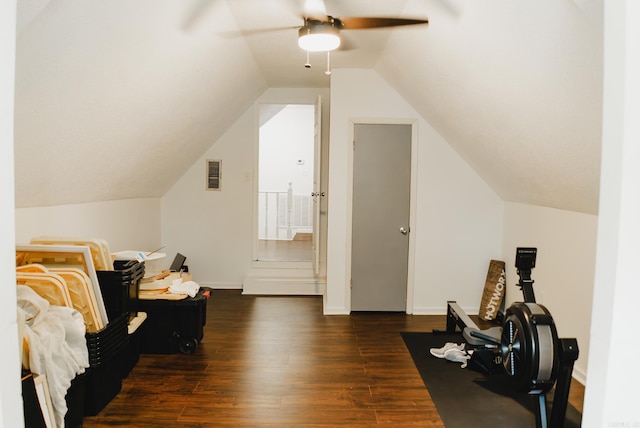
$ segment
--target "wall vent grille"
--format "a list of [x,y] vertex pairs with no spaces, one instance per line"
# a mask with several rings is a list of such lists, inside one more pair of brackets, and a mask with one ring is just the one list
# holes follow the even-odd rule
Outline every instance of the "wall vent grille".
[[207,160],[207,190],[221,190],[221,160]]

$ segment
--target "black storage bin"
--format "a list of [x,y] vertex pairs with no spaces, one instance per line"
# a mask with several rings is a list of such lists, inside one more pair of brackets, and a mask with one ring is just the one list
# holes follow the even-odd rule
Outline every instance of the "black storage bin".
[[[67,407],[67,411],[64,417],[64,423],[66,428],[79,428],[83,426],[84,409],[85,399],[85,373],[75,376],[65,394],[65,400]],[[24,417],[24,424],[25,428],[45,428],[47,427],[38,398],[34,382],[34,378],[32,374],[23,370],[22,386],[22,390]]]
[[89,356],[90,367],[85,371],[85,399],[84,414],[88,416],[95,416],[116,396],[121,389],[122,383],[122,356],[128,342],[128,313],[125,313],[114,319],[102,330],[96,333],[87,333],[86,338]]
[[144,333],[144,329],[146,325],[147,314],[143,312],[139,312],[135,318],[129,322],[128,329],[128,341],[122,352],[121,374],[123,379],[127,377],[131,371],[139,361],[142,337]]
[[135,260],[127,260],[125,261],[115,260],[113,271],[96,271],[106,311],[109,319],[113,319],[124,313],[129,313],[129,320],[136,316],[138,308],[139,284],[144,275],[144,262],[139,262]]
[[152,354],[193,353],[196,349],[198,344],[203,338],[203,328],[206,323],[206,305],[212,289],[202,287],[194,298],[188,297],[182,300],[139,300],[139,310],[147,313],[141,344],[141,353]]
[[43,410],[40,405],[37,394],[33,376],[31,373],[23,373],[22,382],[23,413],[24,421],[24,428],[46,428],[47,426],[43,414]]
[[86,371],[85,398],[84,416],[95,416],[119,393],[122,387],[122,381],[118,360],[114,359],[98,367],[91,367]]
[[122,314],[113,320],[101,331],[94,333],[85,333],[89,357],[89,363],[91,367],[96,367],[116,356],[119,350],[127,345],[128,337],[128,314]]
[[79,428],[83,426],[83,421],[85,402],[85,373],[77,376],[73,379],[65,397],[67,408],[67,412],[64,418],[66,428]]

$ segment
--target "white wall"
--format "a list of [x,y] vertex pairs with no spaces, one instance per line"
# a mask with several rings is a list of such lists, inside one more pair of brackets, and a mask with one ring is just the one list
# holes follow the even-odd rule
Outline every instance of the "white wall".
[[16,313],[15,266],[14,198],[14,127],[13,123],[14,113],[14,87],[16,8],[16,0],[0,1],[0,199],[2,203],[0,207],[0,237],[0,339],[5,352],[0,353],[0,427],[23,427],[22,401],[20,379],[20,364],[18,348]]
[[85,238],[101,238],[108,241],[111,251],[132,250],[143,250],[150,251],[160,246],[160,198],[147,198],[68,205],[16,209],[16,243],[28,243],[31,238],[39,236],[61,236]]
[[[195,281],[203,285],[221,288],[240,288],[243,276],[250,269],[251,263],[252,188],[254,155],[253,150],[253,109],[249,109],[237,120],[233,126],[200,157],[162,198],[162,241],[168,245],[166,250],[169,255],[179,252],[187,257],[187,263]],[[221,191],[206,191],[206,159],[221,159]]]
[[414,313],[445,313],[447,300],[458,300],[462,307],[477,313],[490,259],[502,257],[502,240],[503,202],[424,120],[373,70],[337,69],[332,73],[331,92],[331,123],[329,173],[329,209],[327,275],[327,288],[324,311],[328,314],[350,313],[350,295],[349,291],[350,269],[352,147],[352,123],[364,120],[390,123],[400,120],[414,120],[417,127],[417,152],[413,154],[417,174],[416,192],[411,238],[415,246],[413,264],[410,268],[409,278],[413,277],[413,306],[409,309]]
[[601,427],[640,427],[640,411],[637,388],[640,378],[636,356],[640,354],[637,319],[640,288],[638,278],[638,261],[640,257],[640,194],[637,189],[640,178],[640,122],[637,118],[640,113],[640,27],[636,24],[640,18],[640,2],[632,0],[607,0],[605,4],[605,66],[603,132],[599,216],[595,273],[594,302],[592,314],[591,341],[588,370],[589,376],[585,397],[583,424],[584,428]]
[[314,150],[314,105],[289,105],[283,109],[260,128],[260,148],[261,156],[264,167],[260,168],[259,191],[287,191],[288,183],[292,183],[295,195],[304,195],[309,196],[313,190]]
[[516,247],[534,247],[538,249],[536,265],[532,272],[536,301],[546,307],[551,312],[560,338],[577,338],[580,351],[579,358],[575,365],[574,376],[585,384],[588,359],[595,262],[597,226],[598,216],[542,207],[515,203],[505,203],[505,214],[503,252],[506,264],[507,280],[507,306],[516,301],[522,301],[522,293],[517,286],[518,278],[515,266]]
[[[256,147],[257,139],[257,113],[252,105],[219,140],[213,141],[210,148],[195,162],[162,199],[162,241],[168,245],[166,252],[170,255],[179,252],[187,256],[187,263],[195,281],[203,285],[218,288],[241,288],[244,277],[252,272],[253,231],[254,223],[253,211],[257,184],[254,172],[257,165]],[[298,102],[313,103],[318,94],[322,95],[324,102],[328,102],[328,91],[321,89],[292,89],[281,88],[267,90],[256,103],[294,103]],[[205,164],[207,159],[221,159],[221,191],[206,191],[205,186]]]

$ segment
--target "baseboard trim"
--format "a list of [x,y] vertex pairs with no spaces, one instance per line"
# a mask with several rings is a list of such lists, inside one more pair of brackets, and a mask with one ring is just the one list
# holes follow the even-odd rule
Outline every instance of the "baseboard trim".
[[574,371],[573,369],[572,377],[582,384],[582,385],[586,385],[586,383],[587,375],[585,371],[580,368],[576,366],[574,366]]
[[217,282],[213,281],[215,282],[198,282],[199,286],[206,287],[214,289],[242,289],[242,283],[238,282]]
[[323,311],[323,315],[329,315],[327,316],[336,315],[350,315],[350,311],[346,311],[345,308],[341,307],[337,307],[333,308],[329,307],[325,307]]

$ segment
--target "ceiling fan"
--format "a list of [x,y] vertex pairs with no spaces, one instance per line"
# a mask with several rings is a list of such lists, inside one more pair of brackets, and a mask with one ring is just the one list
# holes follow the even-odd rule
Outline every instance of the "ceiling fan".
[[[327,65],[326,74],[331,74],[330,61],[330,52],[337,49],[346,50],[350,48],[341,37],[341,31],[366,30],[418,25],[424,25],[429,23],[428,18],[376,17],[337,17],[328,14],[323,0],[286,0],[298,11],[294,14],[302,17],[302,25],[245,30],[238,32],[226,33],[231,36],[241,35],[242,36],[253,35],[284,30],[298,29],[298,46],[305,51],[307,55],[306,68],[310,68],[309,52],[327,52]],[[299,3],[303,3],[302,8]]]
[[427,19],[400,18],[394,17],[361,17],[339,18],[328,15],[324,18],[312,17],[303,17],[304,25],[298,29],[298,43],[299,47],[307,52],[307,60],[305,64],[305,68],[310,68],[309,52],[327,52],[327,66],[325,74],[331,75],[330,56],[330,52],[341,47],[342,41],[339,34],[341,30],[355,30],[385,28],[424,24],[429,24]]
[[340,47],[341,41],[339,34],[340,30],[353,30],[383,28],[423,24],[427,24],[429,20],[425,19],[393,18],[394,17],[362,17],[338,18],[331,16],[326,16],[326,18],[304,17],[304,25],[298,30],[298,44],[303,50],[314,52],[331,51]]

